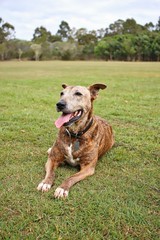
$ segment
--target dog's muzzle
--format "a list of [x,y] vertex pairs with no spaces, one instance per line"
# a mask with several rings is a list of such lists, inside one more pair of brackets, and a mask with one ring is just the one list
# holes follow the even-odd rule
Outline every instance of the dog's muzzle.
[[63,100],[59,101],[56,105],[58,113],[59,111],[63,111],[66,107],[66,102]]

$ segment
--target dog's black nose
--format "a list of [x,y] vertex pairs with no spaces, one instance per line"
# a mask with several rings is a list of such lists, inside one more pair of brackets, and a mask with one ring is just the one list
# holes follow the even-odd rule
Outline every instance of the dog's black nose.
[[62,111],[66,106],[66,103],[62,100],[56,104],[57,108],[58,111]]

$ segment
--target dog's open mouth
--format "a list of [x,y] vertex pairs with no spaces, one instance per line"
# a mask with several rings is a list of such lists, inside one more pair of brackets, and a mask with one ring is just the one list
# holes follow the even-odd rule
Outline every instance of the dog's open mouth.
[[77,111],[70,113],[62,113],[62,114],[55,122],[56,127],[59,128],[63,126],[68,126],[77,121],[80,119],[83,113],[83,110],[77,110]]

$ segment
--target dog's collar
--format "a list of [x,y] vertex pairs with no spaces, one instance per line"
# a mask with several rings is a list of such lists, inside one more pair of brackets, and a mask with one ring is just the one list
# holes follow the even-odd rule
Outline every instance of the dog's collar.
[[93,122],[93,118],[92,118],[86,127],[83,131],[79,131],[78,133],[73,133],[75,132],[69,131],[66,127],[66,132],[70,137],[77,138],[81,137],[82,135],[88,131],[91,126]]

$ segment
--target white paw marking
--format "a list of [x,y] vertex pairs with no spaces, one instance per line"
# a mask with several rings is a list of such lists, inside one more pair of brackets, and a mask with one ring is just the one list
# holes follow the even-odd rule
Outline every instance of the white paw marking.
[[68,191],[63,189],[64,188],[59,187],[55,190],[54,197],[59,199],[60,198],[66,198],[67,197],[69,192]]
[[38,185],[37,190],[41,191],[40,190],[43,192],[46,192],[50,190],[51,186],[51,184],[46,184],[42,182]]
[[53,148],[49,148],[47,151],[48,155],[49,154],[51,153],[51,149]]
[[41,191],[39,190],[41,190],[43,186],[43,182],[42,182],[38,185],[37,190]]

